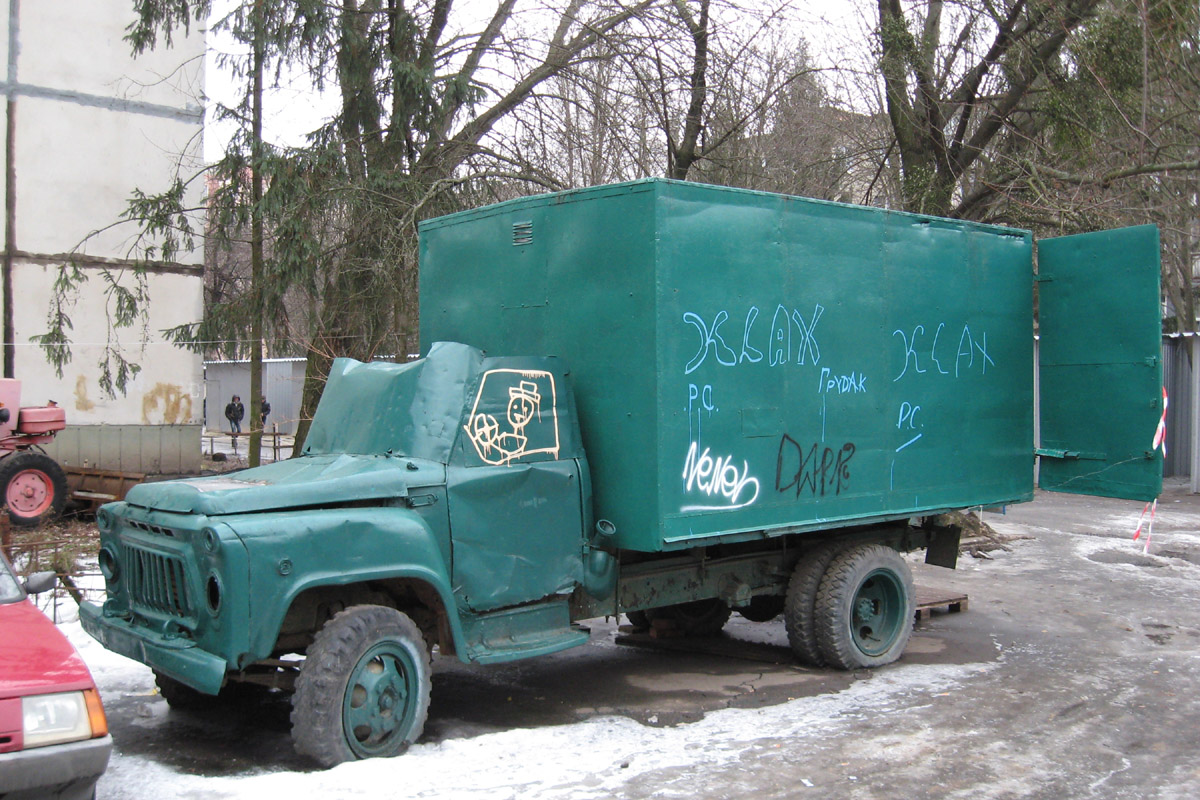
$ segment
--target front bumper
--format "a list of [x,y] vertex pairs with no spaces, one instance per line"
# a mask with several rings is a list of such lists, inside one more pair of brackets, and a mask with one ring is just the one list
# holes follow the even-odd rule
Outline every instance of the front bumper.
[[50,797],[63,800],[85,800],[92,797],[96,783],[107,767],[113,744],[111,736],[107,736],[83,741],[35,748],[0,754],[0,796],[8,800],[39,800]]
[[204,693],[216,695],[221,688],[226,674],[227,662],[220,657],[199,648],[193,641],[179,638],[167,638],[117,617],[105,617],[101,608],[93,603],[83,602],[79,609],[80,622],[84,630],[108,649],[144,664]]

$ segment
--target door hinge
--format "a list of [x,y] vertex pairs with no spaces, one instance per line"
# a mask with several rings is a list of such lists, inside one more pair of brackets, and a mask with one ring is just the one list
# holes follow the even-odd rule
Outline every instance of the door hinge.
[[1072,451],[1064,449],[1050,448],[1035,448],[1035,455],[1042,457],[1073,460],[1094,460],[1103,461],[1107,459],[1107,453],[1088,452]]

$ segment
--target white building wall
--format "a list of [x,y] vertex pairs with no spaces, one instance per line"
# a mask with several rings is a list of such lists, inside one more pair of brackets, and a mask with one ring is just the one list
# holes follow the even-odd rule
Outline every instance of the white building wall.
[[[195,247],[149,269],[144,276],[149,320],[114,333],[110,323],[114,309],[102,271],[107,270],[130,289],[137,283],[130,268],[136,228],[119,219],[135,189],[151,194],[165,190],[177,175],[186,181],[200,173],[204,31],[173,35],[173,46],[134,57],[123,37],[134,16],[131,0],[0,0],[0,68],[9,117],[5,164],[15,182],[14,204],[5,203],[4,232],[11,240],[15,376],[22,380],[25,404],[40,404],[51,398],[67,409],[68,425],[195,425],[197,444],[202,413],[203,383],[201,358],[163,340],[162,329],[200,320],[203,310],[203,243],[197,235]],[[29,337],[46,331],[54,281],[70,256],[88,278],[66,311],[72,322],[72,359],[60,380]],[[108,397],[100,390],[100,366],[106,346],[115,342],[125,358],[142,368],[124,396]],[[204,198],[203,180],[195,180],[186,204],[202,209]]]

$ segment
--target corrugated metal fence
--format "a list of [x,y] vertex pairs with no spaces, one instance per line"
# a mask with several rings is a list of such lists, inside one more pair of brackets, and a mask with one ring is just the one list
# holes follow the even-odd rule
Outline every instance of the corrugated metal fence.
[[1193,410],[1195,401],[1193,395],[1192,362],[1195,349],[1200,343],[1195,335],[1165,335],[1163,339],[1163,367],[1164,381],[1169,397],[1167,421],[1167,455],[1164,465],[1164,477],[1188,477],[1191,471]]

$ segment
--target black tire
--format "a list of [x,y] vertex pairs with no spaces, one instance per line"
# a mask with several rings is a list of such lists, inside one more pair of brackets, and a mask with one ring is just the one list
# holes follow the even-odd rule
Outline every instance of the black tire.
[[43,453],[28,451],[21,451],[0,459],[0,500],[8,509],[10,519],[14,525],[22,527],[34,527],[61,514],[67,495],[67,482],[65,473],[58,463]]
[[294,748],[327,768],[349,760],[399,755],[421,735],[428,713],[431,685],[430,654],[419,628],[408,616],[392,608],[368,605],[349,608],[332,617],[315,637],[296,681],[291,717]]
[[637,629],[648,629],[651,624],[650,620],[646,612],[641,609],[636,611],[630,611],[625,614],[630,624]]
[[748,605],[734,608],[740,615],[753,622],[767,622],[778,616],[785,608],[785,597],[781,595],[758,595],[753,597]]
[[881,544],[859,545],[842,553],[833,560],[822,579],[815,608],[818,644],[822,656],[829,665],[848,670],[881,666],[899,659],[913,630],[915,593],[911,572],[907,564],[895,550]]
[[651,625],[656,620],[670,620],[681,635],[700,637],[717,635],[731,616],[732,610],[723,600],[712,598],[650,609],[645,612]]
[[218,702],[218,696],[208,695],[198,691],[189,686],[154,670],[155,682],[160,694],[173,710],[192,711],[211,707]]
[[155,681],[160,694],[168,704],[172,710],[187,711],[221,710],[251,702],[262,696],[265,687],[242,683],[230,683],[223,687],[217,695],[209,695],[201,692],[158,671],[154,671]]
[[785,605],[785,625],[790,646],[797,659],[804,664],[817,667],[825,666],[825,661],[821,654],[817,639],[814,611],[821,580],[830,564],[843,548],[838,542],[827,542],[816,547],[802,557],[795,567],[788,586]]

